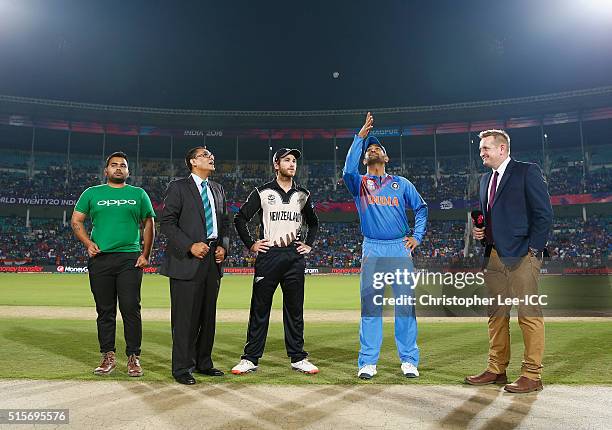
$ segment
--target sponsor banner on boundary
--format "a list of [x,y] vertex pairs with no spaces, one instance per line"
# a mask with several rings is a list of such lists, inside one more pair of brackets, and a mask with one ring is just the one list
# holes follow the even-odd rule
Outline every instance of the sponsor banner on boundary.
[[66,266],[60,265],[55,268],[56,272],[61,273],[88,273],[88,268],[85,266]]
[[0,266],[0,273],[49,273],[47,271],[48,267],[40,266]]
[[564,268],[562,273],[566,275],[586,275],[584,274],[593,275],[612,275],[612,268],[606,267],[601,268]]
[[[65,266],[61,265],[57,266],[45,265],[21,265],[17,266],[0,266],[0,273],[34,273],[77,274],[85,274],[89,271],[86,266]],[[552,265],[543,267],[540,272],[543,275],[612,275],[612,267],[589,268],[565,267]],[[361,273],[361,268],[357,267],[345,268],[319,267],[309,267],[305,269],[305,274],[319,275],[338,274],[343,274],[348,275]],[[254,267],[224,267],[224,274],[239,274],[254,275]],[[477,273],[481,269],[473,268],[440,267],[438,271],[451,274],[460,272],[471,273]],[[143,272],[149,274],[159,274],[159,266],[151,266],[143,269]]]
[[[254,267],[223,267],[224,274],[254,274]],[[330,268],[322,267],[316,267],[314,268],[305,268],[304,274],[314,274],[331,273]]]
[[224,274],[254,274],[254,267],[224,267],[223,270]]
[[331,268],[329,273],[338,274],[357,274],[361,272],[361,268]]

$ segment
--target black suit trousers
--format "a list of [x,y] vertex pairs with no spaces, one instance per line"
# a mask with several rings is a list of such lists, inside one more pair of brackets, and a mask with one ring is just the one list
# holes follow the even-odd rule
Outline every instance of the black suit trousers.
[[204,370],[214,367],[211,356],[215,336],[216,306],[220,283],[219,271],[214,259],[214,253],[212,249],[202,260],[194,278],[190,280],[181,280],[170,277],[171,308],[172,346],[172,373],[174,377],[185,374],[190,373],[195,369]]

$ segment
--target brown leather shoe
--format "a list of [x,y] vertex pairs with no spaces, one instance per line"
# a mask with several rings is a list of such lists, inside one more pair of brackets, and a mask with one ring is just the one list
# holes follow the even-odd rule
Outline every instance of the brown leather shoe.
[[524,376],[520,376],[517,380],[510,384],[505,385],[504,390],[511,393],[528,393],[543,390],[543,385],[541,380],[533,380],[528,378]]
[[116,365],[116,361],[115,352],[110,351],[103,354],[102,359],[100,365],[92,372],[96,375],[107,375],[111,373],[115,369]]
[[472,385],[502,384],[507,384],[507,377],[505,372],[501,374],[496,374],[487,370],[478,375],[473,376],[469,376],[465,378],[465,383]]
[[143,371],[141,366],[140,365],[139,356],[133,354],[128,357],[127,367],[128,371],[128,375],[131,377],[139,377],[143,375]]

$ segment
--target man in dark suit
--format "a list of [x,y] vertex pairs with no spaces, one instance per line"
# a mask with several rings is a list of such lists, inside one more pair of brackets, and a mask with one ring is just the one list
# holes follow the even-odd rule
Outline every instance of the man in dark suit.
[[216,303],[222,275],[222,264],[229,247],[229,219],[223,187],[208,178],[215,169],[214,156],[206,147],[197,147],[186,152],[185,163],[191,175],[171,182],[168,186],[160,222],[161,232],[167,237],[168,243],[165,259],[160,269],[160,274],[170,277],[172,340],[172,373],[177,382],[188,385],[196,384],[192,371],[211,376],[222,376],[223,372],[214,368],[211,356],[215,332]]
[[480,206],[485,215],[485,228],[473,228],[473,237],[486,245],[485,255],[486,259],[485,282],[490,296],[496,303],[488,308],[489,351],[487,368],[482,374],[466,377],[465,382],[473,385],[504,384],[507,392],[522,393],[542,390],[543,386],[541,380],[542,361],[544,350],[544,322],[539,304],[521,302],[518,307],[518,320],[525,346],[520,377],[512,384],[507,383],[506,371],[510,358],[509,314],[511,306],[505,305],[505,298],[517,298],[523,300],[526,295],[537,295],[542,257],[552,223],[552,209],[546,183],[540,169],[536,164],[516,161],[510,158],[510,138],[504,130],[488,130],[480,133],[480,154],[484,166],[493,169],[480,179]]

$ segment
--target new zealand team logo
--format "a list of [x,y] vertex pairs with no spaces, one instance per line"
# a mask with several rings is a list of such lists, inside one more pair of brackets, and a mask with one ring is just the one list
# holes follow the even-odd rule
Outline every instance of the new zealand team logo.
[[275,196],[271,194],[272,195],[268,195],[268,204],[270,205],[274,205],[276,203]]
[[398,190],[399,188],[399,183],[397,182],[393,182],[391,185],[391,186],[394,190]]

